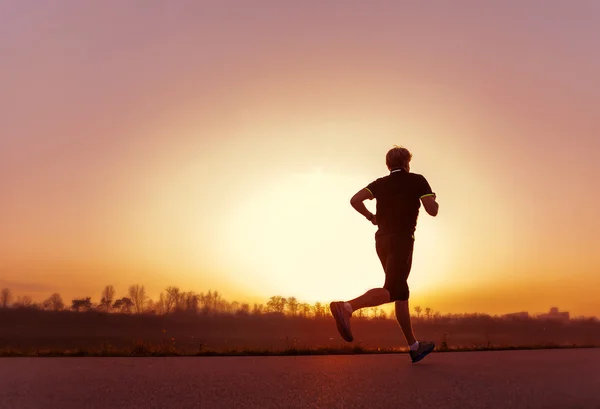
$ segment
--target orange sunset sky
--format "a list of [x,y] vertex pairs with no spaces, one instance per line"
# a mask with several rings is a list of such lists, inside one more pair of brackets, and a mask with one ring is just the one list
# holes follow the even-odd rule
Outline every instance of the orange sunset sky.
[[217,288],[228,300],[263,301],[272,295],[294,296],[308,302],[351,298],[384,282],[374,247],[374,227],[349,206],[350,196],[386,172],[385,153],[396,143],[413,152],[412,171],[425,175],[439,199],[440,215],[433,219],[421,211],[410,283],[412,303],[443,312],[543,312],[553,305],[577,315],[600,315],[599,179],[600,171],[600,3],[593,1],[420,2],[364,1],[129,1],[83,2],[72,0],[45,2],[10,0],[0,3],[0,286],[41,301],[57,290],[66,299],[89,296],[97,302],[104,285],[113,284],[122,297],[130,284],[143,284],[154,300],[168,284],[199,292]]

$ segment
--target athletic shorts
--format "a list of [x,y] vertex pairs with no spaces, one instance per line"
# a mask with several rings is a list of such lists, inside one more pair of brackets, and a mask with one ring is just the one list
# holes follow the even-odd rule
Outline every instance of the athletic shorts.
[[409,299],[409,290],[407,280],[411,269],[414,244],[414,237],[411,235],[388,234],[376,236],[376,250],[385,272],[385,279],[384,288],[388,290],[391,297],[391,301],[404,301]]

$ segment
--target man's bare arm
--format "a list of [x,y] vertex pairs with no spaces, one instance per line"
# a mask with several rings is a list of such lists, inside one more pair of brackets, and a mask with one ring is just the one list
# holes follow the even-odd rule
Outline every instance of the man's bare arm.
[[439,205],[436,201],[436,195],[434,194],[430,194],[432,195],[428,195],[421,197],[421,202],[422,202],[425,209],[428,214],[434,217],[438,214],[439,206]]
[[370,212],[366,207],[363,202],[366,200],[373,200],[373,195],[368,189],[364,188],[359,191],[351,198],[350,202],[353,208],[357,211],[364,216],[374,224],[377,224],[375,215]]

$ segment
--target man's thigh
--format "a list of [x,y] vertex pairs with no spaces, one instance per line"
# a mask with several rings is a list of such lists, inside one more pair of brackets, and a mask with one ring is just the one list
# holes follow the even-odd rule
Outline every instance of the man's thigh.
[[384,267],[386,277],[384,286],[390,293],[392,301],[401,301],[408,300],[409,296],[409,290],[407,280],[411,270],[412,264],[412,257],[414,245],[414,241],[412,237],[392,236],[386,239],[387,249]]

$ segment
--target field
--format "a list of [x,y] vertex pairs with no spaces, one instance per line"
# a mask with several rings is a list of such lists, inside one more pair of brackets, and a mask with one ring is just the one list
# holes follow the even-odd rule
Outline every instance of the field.
[[[260,314],[256,315],[171,313],[166,315],[108,313],[93,311],[84,312],[62,311],[56,312],[22,308],[0,309],[0,353],[4,355],[60,355],[66,351],[73,355],[177,355],[311,353],[381,352],[398,351],[406,346],[397,322],[393,319],[353,318],[352,327],[356,341],[350,345],[341,340],[331,317],[293,317],[276,314]],[[600,346],[600,323],[596,320],[545,321],[536,319],[505,319],[483,315],[466,315],[461,317],[414,318],[413,325],[417,338],[436,341],[439,350],[480,350],[495,349]]]

